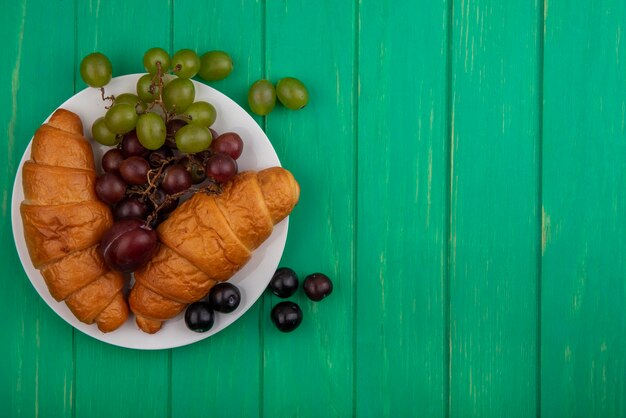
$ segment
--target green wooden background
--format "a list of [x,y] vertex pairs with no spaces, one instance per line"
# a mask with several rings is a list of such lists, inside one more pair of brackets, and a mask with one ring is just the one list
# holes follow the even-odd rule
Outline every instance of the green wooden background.
[[[0,245],[0,415],[14,417],[254,417],[406,417],[626,417],[626,39],[626,3],[620,0],[527,0],[307,1],[263,0],[241,2],[173,0],[132,1],[20,0],[5,3],[0,18],[0,125],[2,129],[0,160],[1,219]],[[235,325],[209,339],[184,348],[147,352],[113,347],[76,332],[45,305],[26,278],[14,248],[10,222],[11,190],[19,160],[33,132],[54,108],[84,86],[76,72],[79,60],[96,49],[111,57],[116,75],[141,71],[141,54],[150,47],[228,50],[236,62],[232,76],[212,85],[245,106],[247,87],[257,79],[296,76],[309,85],[311,104],[299,113],[280,108],[258,121],[267,132],[285,166],[292,170],[302,186],[302,200],[293,215],[282,264],[294,268],[302,276],[320,270],[335,280],[335,293],[318,305],[296,296],[306,316],[302,326],[292,334],[281,334],[270,324],[269,311],[277,300],[267,294]]]

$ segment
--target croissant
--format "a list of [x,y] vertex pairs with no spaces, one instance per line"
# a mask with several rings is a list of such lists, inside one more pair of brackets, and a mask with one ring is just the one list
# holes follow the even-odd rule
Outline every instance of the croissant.
[[98,200],[95,191],[96,174],[91,146],[83,135],[82,123],[78,115],[60,108],[51,116],[50,120],[36,131],[32,144],[30,160],[22,168],[24,199],[20,207],[26,245],[34,267],[40,271],[51,294],[57,301],[64,301],[78,319],[88,324],[96,323],[101,332],[112,332],[125,322],[129,314],[128,306],[123,294],[125,280],[123,276],[107,267],[98,248],[102,234],[112,225],[113,220],[109,207]]
[[257,172],[243,172],[236,175],[217,196],[198,193],[182,204],[157,229],[160,245],[153,259],[144,267],[135,272],[135,283],[129,295],[129,303],[140,329],[148,333],[156,333],[165,321],[179,314],[188,304],[204,298],[215,283],[227,280],[247,263],[253,251],[270,236],[273,226],[289,215],[299,199],[299,185],[289,171],[279,167],[274,167]]

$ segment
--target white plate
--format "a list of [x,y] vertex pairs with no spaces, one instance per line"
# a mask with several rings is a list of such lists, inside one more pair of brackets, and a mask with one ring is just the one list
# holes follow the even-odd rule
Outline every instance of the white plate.
[[[242,296],[241,303],[237,310],[229,314],[216,314],[216,321],[211,330],[205,333],[196,333],[187,329],[184,323],[183,314],[165,323],[161,331],[152,335],[143,332],[137,327],[133,316],[119,329],[110,333],[101,333],[95,324],[89,325],[79,322],[63,302],[58,302],[52,298],[40,273],[33,267],[25,243],[19,207],[24,198],[22,186],[21,167],[30,157],[32,139],[23,155],[13,188],[12,203],[12,226],[16,247],[26,274],[39,294],[53,310],[67,322],[80,331],[99,340],[118,346],[136,349],[161,349],[177,347],[193,343],[206,338],[227,327],[244,314],[262,294],[277,267],[283,252],[288,230],[288,218],[276,225],[270,238],[254,252],[250,261],[230,281],[240,288]],[[211,102],[216,107],[218,118],[212,127],[219,133],[229,131],[237,132],[244,141],[244,152],[238,160],[239,170],[258,170],[273,166],[279,166],[280,162],[266,135],[249,114],[228,97],[208,86],[194,81],[196,92],[196,99]],[[82,118],[86,136],[90,138],[90,127],[96,119],[105,113],[104,104],[100,97],[100,90],[93,88],[87,88],[72,97],[60,106],[76,113]],[[143,74],[133,74],[114,78],[106,87],[106,95],[135,91],[136,80]],[[108,148],[91,141],[98,166],[102,153]]]

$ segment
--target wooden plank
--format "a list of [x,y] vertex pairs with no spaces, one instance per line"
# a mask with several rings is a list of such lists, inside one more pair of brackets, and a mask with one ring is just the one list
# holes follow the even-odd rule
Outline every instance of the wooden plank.
[[[72,329],[45,304],[30,283],[22,268],[15,249],[11,226],[11,202],[13,183],[20,159],[34,132],[43,120],[67,97],[72,94],[73,82],[71,75],[73,59],[74,9],[71,1],[54,2],[44,9],[37,4],[20,1],[5,4],[0,19],[0,36],[5,63],[0,70],[0,123],[3,147],[0,156],[0,186],[2,203],[0,217],[0,264],[3,270],[3,278],[0,282],[0,333],[2,340],[0,347],[0,400],[3,416],[30,417],[41,415],[68,417],[72,415],[73,370]],[[68,49],[58,50],[56,45],[65,45]]]
[[450,291],[451,351],[450,416],[498,417],[505,416],[528,417],[537,415],[538,321],[538,270],[540,243],[539,183],[540,111],[540,2],[458,1],[453,4],[452,55],[452,101]]
[[294,111],[278,106],[267,118],[267,132],[284,166],[291,170],[301,186],[300,202],[290,217],[289,236],[281,264],[295,269],[302,281],[306,275],[319,271],[325,273],[334,281],[335,289],[329,298],[317,303],[308,301],[302,291],[290,299],[300,304],[304,318],[300,328],[289,334],[280,333],[270,322],[270,310],[280,299],[268,296],[264,298],[262,325],[264,344],[263,398],[262,417],[288,416],[311,417],[349,416],[353,414],[353,354],[354,264],[355,158],[355,78],[354,69],[356,28],[354,2],[323,3],[269,0],[266,9],[266,50],[267,76],[273,82],[290,75],[299,79],[309,88],[310,102],[303,110]]
[[417,1],[397,8],[383,2],[365,1],[360,3],[359,23],[358,178],[357,269],[357,348],[356,377],[357,415],[376,417],[416,416],[443,417],[447,410],[447,346],[446,342],[447,310],[446,292],[447,248],[448,139],[447,134],[447,61],[448,1]]
[[[153,352],[124,349],[105,344],[76,331],[76,415],[94,417],[130,416],[153,417],[168,416],[170,407],[170,352],[166,350]],[[171,37],[170,28],[171,4],[170,0],[159,0],[150,2],[150,6],[139,6],[129,1],[99,2],[77,2],[77,31],[76,70],[83,56],[95,51],[103,52],[112,62],[114,76],[145,71],[142,62],[143,53],[151,47],[160,46],[169,49]],[[77,88],[81,90],[84,86],[77,69],[76,76]]]
[[543,416],[576,416],[617,417],[626,416],[626,290],[625,223],[626,203],[626,145],[625,139],[626,89],[626,44],[621,41],[626,15],[626,4],[620,1],[590,2],[571,7],[570,2],[551,0],[545,4],[545,21],[543,179],[543,230],[541,346],[541,411]]
[[[225,330],[208,339],[190,346],[174,350],[172,356],[172,412],[175,417],[187,417],[207,415],[225,417],[251,417],[259,415],[260,389],[261,343],[259,331],[260,304],[256,304],[241,318]],[[174,16],[173,49],[190,48],[201,54],[210,50],[224,50],[230,54],[234,62],[234,70],[226,79],[206,84],[220,90],[247,109],[247,90],[249,85],[262,75],[262,5],[260,1],[248,3],[243,7],[238,3],[211,1],[199,8],[195,1],[183,0],[175,3]]]

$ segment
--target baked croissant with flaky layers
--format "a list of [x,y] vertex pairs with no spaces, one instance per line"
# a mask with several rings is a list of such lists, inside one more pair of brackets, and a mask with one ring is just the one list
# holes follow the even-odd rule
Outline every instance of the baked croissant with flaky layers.
[[32,144],[30,160],[22,168],[24,199],[20,207],[26,245],[34,267],[40,271],[51,294],[58,301],[64,301],[78,319],[88,324],[96,323],[100,331],[107,332],[115,330],[125,322],[130,312],[123,293],[125,279],[120,273],[110,270],[105,264],[98,247],[102,235],[112,224],[113,220],[109,207],[98,200],[95,191],[96,174],[92,150],[88,140],[83,137],[83,127],[79,116],[67,110],[59,109],[51,116],[50,120],[36,131]]
[[129,297],[130,306],[135,315],[138,326],[145,332],[154,333],[161,329],[163,322],[179,314],[188,304],[204,298],[216,282],[228,280],[249,261],[253,251],[271,235],[274,225],[289,215],[299,199],[299,185],[289,171],[279,167],[273,167],[257,172],[241,172],[224,186],[223,192],[216,196],[200,192],[181,205],[157,228],[160,244],[155,256],[146,266],[135,272],[135,283]]

